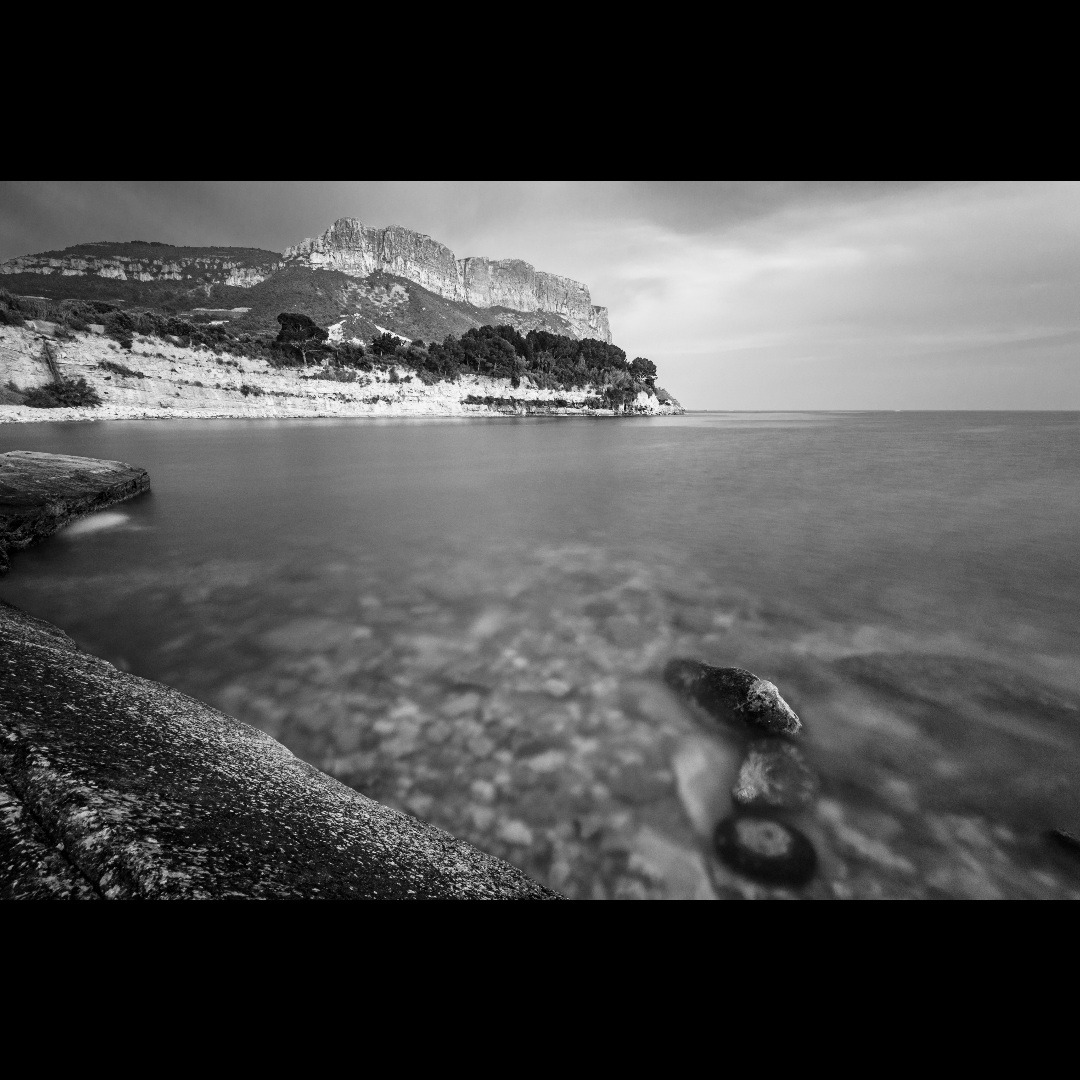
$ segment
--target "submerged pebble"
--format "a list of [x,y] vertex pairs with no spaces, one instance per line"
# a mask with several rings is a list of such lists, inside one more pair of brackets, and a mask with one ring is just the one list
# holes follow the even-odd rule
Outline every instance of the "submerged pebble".
[[713,838],[715,851],[721,860],[732,869],[764,884],[800,888],[811,880],[817,867],[817,856],[811,841],[799,830],[772,817],[753,815],[726,818],[717,825]]
[[689,736],[680,740],[673,753],[671,763],[675,778],[678,795],[684,811],[696,833],[704,839],[710,837],[717,822],[729,812],[731,788],[739,769],[739,753],[735,747],[700,736]]
[[748,808],[798,809],[812,805],[819,788],[817,777],[796,745],[776,739],[764,739],[752,744],[740,768],[738,778],[731,795],[737,805]]

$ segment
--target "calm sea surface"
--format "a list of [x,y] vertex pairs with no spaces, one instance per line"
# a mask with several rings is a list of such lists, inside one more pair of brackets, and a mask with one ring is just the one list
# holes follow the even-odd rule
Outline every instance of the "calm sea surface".
[[728,871],[711,852],[710,831],[731,809],[729,786],[745,747],[708,731],[665,687],[659,673],[672,656],[747,668],[776,684],[807,725],[803,746],[820,778],[820,797],[797,822],[817,847],[819,874],[799,896],[1080,897],[1080,857],[1048,831],[1080,832],[1080,413],[701,413],[672,418],[584,419],[187,421],[4,425],[0,446],[122,460],[149,470],[153,493],[86,520],[14,558],[0,597],[64,628],[80,645],[139,675],[166,682],[272,734],[305,759],[369,795],[444,827],[572,897],[776,896],[777,892]]

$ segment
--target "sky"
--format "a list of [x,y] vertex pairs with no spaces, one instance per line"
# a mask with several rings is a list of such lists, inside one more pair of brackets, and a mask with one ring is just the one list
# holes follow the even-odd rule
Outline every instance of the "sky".
[[465,257],[515,258],[588,284],[594,303],[608,307],[613,340],[632,357],[647,356],[659,367],[659,382],[690,409],[735,410],[968,409],[1080,409],[1080,181],[1024,181],[316,182],[0,181],[0,260],[95,240],[154,240],[181,245],[234,245],[279,250],[322,232],[339,217],[356,217],[368,226],[402,225],[427,234]]

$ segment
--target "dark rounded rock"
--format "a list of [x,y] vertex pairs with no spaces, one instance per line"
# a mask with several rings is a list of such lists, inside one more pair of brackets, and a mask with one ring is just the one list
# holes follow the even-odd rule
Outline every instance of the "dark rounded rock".
[[797,888],[806,885],[814,875],[817,865],[817,856],[811,841],[799,830],[774,818],[755,814],[727,818],[718,824],[714,833],[714,847],[719,858],[733,870],[764,884]]
[[796,735],[802,728],[800,719],[780,695],[776,686],[745,669],[733,667],[718,667],[690,659],[676,658],[667,663],[663,673],[664,680],[678,695],[695,703],[719,723],[745,731],[747,728],[772,735]]
[[741,767],[732,794],[734,802],[741,807],[756,809],[795,809],[809,806],[817,796],[819,784],[817,776],[795,744],[780,739],[762,739],[752,743]]

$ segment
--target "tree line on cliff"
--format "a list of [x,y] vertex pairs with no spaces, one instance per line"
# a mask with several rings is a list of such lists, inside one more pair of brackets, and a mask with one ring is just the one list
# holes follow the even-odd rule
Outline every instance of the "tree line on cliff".
[[540,388],[559,390],[579,389],[591,386],[600,389],[603,405],[620,409],[642,392],[655,393],[656,366],[647,358],[637,357],[629,363],[622,348],[596,339],[577,339],[541,330],[531,330],[524,334],[509,325],[473,327],[460,336],[447,335],[442,342],[408,341],[387,332],[373,337],[368,347],[354,343],[330,344],[327,333],[306,316],[284,313],[278,316],[282,328],[275,344],[290,346],[294,350],[283,358],[284,362],[366,369],[398,364],[416,373],[423,382],[454,381],[467,373],[509,380],[514,389],[526,378]]

